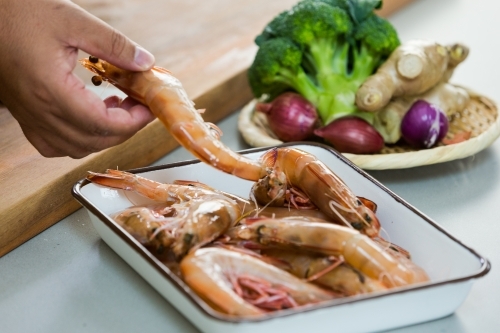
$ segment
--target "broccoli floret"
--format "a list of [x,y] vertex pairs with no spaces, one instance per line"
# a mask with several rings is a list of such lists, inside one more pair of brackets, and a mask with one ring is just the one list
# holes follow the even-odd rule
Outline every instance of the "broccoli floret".
[[358,25],[354,33],[354,39],[357,41],[352,49],[354,54],[353,65],[353,77],[362,81],[374,71],[381,63],[400,43],[396,30],[388,21],[381,18],[374,14],[372,14]]
[[372,10],[379,6],[380,1],[372,0],[303,0],[290,9],[276,16],[256,39],[259,49],[249,72],[250,83],[256,98],[265,94],[272,97],[286,90],[294,89],[315,105],[324,125],[341,116],[354,114],[362,117],[371,122],[373,115],[358,110],[354,103],[356,91],[361,84],[399,44],[397,33],[389,22],[375,15]]
[[273,97],[287,89],[292,88],[297,91],[310,101],[315,101],[318,94],[317,87],[314,82],[310,79],[301,66],[303,53],[300,48],[287,38],[275,38],[262,42],[248,73],[250,86],[257,97],[266,94]]

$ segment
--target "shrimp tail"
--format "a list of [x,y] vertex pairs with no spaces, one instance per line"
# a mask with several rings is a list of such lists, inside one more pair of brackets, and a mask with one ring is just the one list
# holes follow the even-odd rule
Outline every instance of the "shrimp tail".
[[153,188],[157,187],[160,183],[144,178],[140,177],[128,172],[117,170],[109,169],[104,173],[97,173],[89,171],[87,177],[88,180],[92,182],[103,186],[130,191],[136,189],[139,184],[146,187]]

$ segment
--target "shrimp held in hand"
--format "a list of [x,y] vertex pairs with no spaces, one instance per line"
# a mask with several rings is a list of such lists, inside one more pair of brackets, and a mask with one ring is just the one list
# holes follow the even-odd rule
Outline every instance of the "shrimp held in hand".
[[102,80],[107,81],[132,98],[148,107],[151,111],[165,126],[177,142],[202,161],[222,171],[244,179],[255,181],[265,176],[266,170],[257,162],[235,153],[219,141],[220,132],[213,124],[205,123],[200,114],[196,109],[182,86],[181,82],[166,69],[154,66],[151,70],[140,72],[134,72],[118,68],[105,61],[92,56],[87,59],[81,59],[80,63],[87,69],[99,76]]
[[250,255],[221,248],[202,248],[190,253],[181,261],[180,266],[183,279],[197,294],[215,308],[227,314],[238,316],[256,316],[264,314],[268,310],[276,310],[290,308],[332,299],[336,296],[329,292],[302,280],[278,268],[264,262]]

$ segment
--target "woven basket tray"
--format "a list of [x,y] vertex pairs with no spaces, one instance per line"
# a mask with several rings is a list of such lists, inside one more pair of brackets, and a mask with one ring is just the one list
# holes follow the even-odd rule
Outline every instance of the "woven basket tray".
[[[386,145],[379,154],[359,155],[346,153],[342,154],[362,169],[371,170],[400,169],[445,162],[470,156],[486,148],[500,135],[500,121],[496,104],[488,98],[468,90],[470,97],[470,101],[465,109],[454,114],[450,119],[449,131],[447,135],[448,139],[460,132],[471,132],[470,138],[460,143],[448,145],[440,144],[433,148],[429,149],[416,150],[404,144]],[[268,129],[266,116],[259,112],[253,112],[257,100],[253,100],[242,109],[239,116],[238,125],[240,132],[247,143],[254,147],[274,146],[283,143]]]

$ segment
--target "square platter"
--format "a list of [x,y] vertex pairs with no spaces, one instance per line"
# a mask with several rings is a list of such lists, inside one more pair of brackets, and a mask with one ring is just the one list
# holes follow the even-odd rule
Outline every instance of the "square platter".
[[[257,318],[247,319],[232,317],[214,310],[196,295],[183,281],[110,218],[111,214],[132,206],[130,192],[106,188],[81,179],[73,188],[73,195],[87,210],[94,227],[106,243],[202,332],[296,332],[370,332],[390,329],[440,318],[451,314],[462,304],[476,279],[488,273],[490,265],[487,260],[452,236],[440,226],[334,150],[324,145],[312,143],[282,145],[302,149],[314,155],[336,173],[357,196],[368,198],[378,204],[377,215],[384,230],[382,236],[410,251],[413,261],[428,273],[430,281],[426,283],[395,288],[388,291],[341,298],[304,307],[273,312]],[[221,172],[196,160],[137,169],[132,172],[153,180],[165,183],[181,180],[199,181],[217,189],[247,198],[253,183]],[[253,159],[257,159],[270,148],[249,150],[241,153]]]

